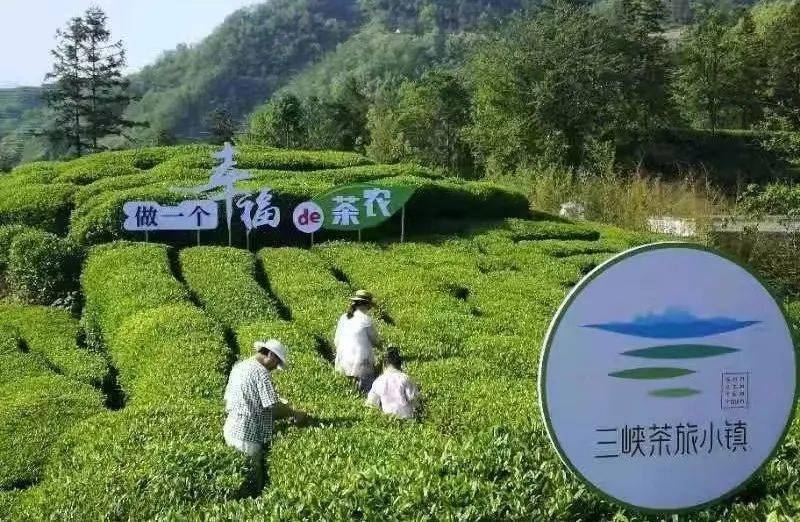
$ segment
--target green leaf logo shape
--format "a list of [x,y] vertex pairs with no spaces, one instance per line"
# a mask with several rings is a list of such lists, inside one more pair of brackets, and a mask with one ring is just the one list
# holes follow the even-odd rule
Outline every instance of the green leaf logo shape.
[[687,369],[670,367],[647,367],[641,368],[628,369],[610,373],[609,376],[617,378],[626,379],[646,380],[667,379],[679,377],[695,373],[695,371]]
[[655,397],[662,398],[684,398],[702,393],[698,390],[690,388],[665,388],[663,389],[659,389],[648,392],[648,395]]
[[622,355],[644,358],[655,359],[682,359],[705,358],[723,355],[740,351],[737,349],[723,346],[688,344],[678,344],[674,345],[668,345],[656,346],[623,352]]
[[[374,227],[379,225],[401,210],[416,190],[412,187],[394,185],[390,183],[384,184],[366,183],[337,187],[312,199],[324,210],[324,219],[323,228],[330,230],[354,231]],[[379,199],[387,206],[383,207],[377,202],[370,204],[367,198],[370,191],[381,191]],[[341,207],[342,203],[346,204],[345,210],[350,216],[346,219],[337,218],[337,214],[341,215]]]

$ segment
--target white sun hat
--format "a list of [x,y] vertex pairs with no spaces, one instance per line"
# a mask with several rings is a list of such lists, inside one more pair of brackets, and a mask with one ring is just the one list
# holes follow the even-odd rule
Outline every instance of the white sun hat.
[[262,348],[266,349],[275,354],[279,358],[280,362],[278,366],[279,369],[284,370],[288,368],[287,348],[279,341],[275,339],[271,339],[266,341],[256,341],[253,345],[254,351],[258,352]]

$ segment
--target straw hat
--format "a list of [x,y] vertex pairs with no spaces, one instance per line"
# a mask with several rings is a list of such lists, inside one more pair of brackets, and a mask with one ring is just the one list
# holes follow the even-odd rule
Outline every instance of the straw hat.
[[253,345],[254,351],[258,352],[262,349],[266,349],[276,355],[280,361],[277,368],[283,370],[287,369],[288,365],[287,349],[280,341],[273,339],[265,341],[256,341]]
[[351,302],[364,303],[373,303],[373,295],[369,292],[365,290],[357,290],[354,295],[349,298]]

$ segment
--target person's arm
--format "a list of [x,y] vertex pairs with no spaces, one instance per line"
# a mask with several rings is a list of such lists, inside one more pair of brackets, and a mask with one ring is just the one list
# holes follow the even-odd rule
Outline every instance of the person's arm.
[[370,319],[366,326],[366,332],[371,344],[375,348],[379,348],[381,345],[381,340],[373,321]]
[[407,400],[411,403],[416,403],[419,396],[419,390],[415,383],[409,378],[404,389],[404,393]]
[[373,383],[369,392],[366,399],[366,403],[368,406],[381,407],[381,388],[383,380],[382,377],[378,377]]
[[368,406],[379,407],[381,406],[381,402],[380,395],[372,388],[367,396],[366,403]]

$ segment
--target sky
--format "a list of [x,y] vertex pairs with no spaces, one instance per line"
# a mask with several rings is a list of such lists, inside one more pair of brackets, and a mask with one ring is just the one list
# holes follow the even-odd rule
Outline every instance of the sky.
[[54,35],[57,29],[64,26],[70,18],[81,15],[91,4],[102,8],[108,16],[113,41],[123,39],[128,61],[127,72],[133,72],[154,61],[163,51],[174,48],[180,43],[197,43],[223,21],[226,16],[241,7],[259,2],[255,0],[0,0],[0,87],[40,85],[52,65],[50,51],[55,45]]

